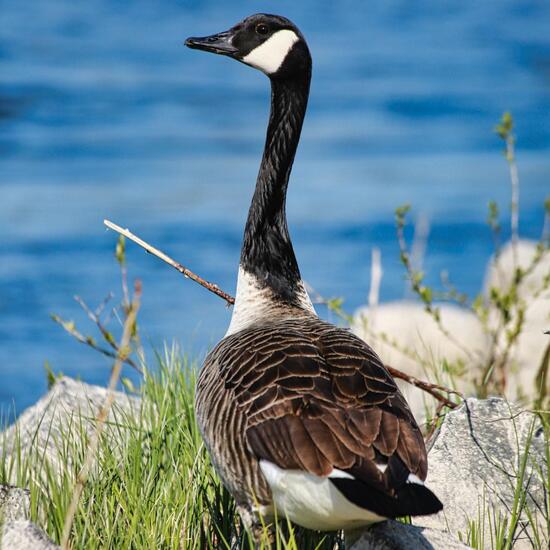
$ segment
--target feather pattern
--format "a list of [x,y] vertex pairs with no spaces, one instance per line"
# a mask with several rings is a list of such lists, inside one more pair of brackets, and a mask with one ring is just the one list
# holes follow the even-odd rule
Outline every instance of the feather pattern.
[[395,497],[410,473],[424,481],[427,471],[427,459],[422,435],[401,393],[377,356],[367,344],[348,331],[329,324],[300,310],[293,316],[250,327],[227,337],[208,355],[199,379],[197,394],[197,412],[200,426],[221,476],[240,501],[270,504],[270,492],[259,467],[259,460],[266,460],[285,470],[299,470],[319,476],[328,476],[335,468],[351,474],[358,480],[390,497]]

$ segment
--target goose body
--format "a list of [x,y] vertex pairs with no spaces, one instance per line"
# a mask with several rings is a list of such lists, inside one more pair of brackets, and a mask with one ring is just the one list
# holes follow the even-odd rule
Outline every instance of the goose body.
[[422,435],[402,394],[374,351],[361,339],[318,318],[302,282],[287,227],[285,204],[287,186],[306,110],[311,74],[311,57],[305,40],[296,26],[284,17],[257,13],[225,32],[202,38],[188,38],[186,46],[229,56],[263,71],[271,80],[271,109],[264,152],[244,232],[234,310],[227,334],[207,356],[197,384],[196,411],[199,426],[216,471],[235,499],[243,521],[254,532],[264,518],[285,516],[304,527],[322,530],[352,529],[388,518],[435,513],[443,506],[423,483],[427,473],[427,457]]

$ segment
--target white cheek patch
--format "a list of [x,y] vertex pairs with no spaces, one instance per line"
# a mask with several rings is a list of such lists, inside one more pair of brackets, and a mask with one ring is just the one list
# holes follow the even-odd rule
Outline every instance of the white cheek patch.
[[243,58],[243,62],[256,68],[269,75],[274,73],[279,69],[287,55],[293,46],[299,39],[295,32],[287,29],[283,29],[275,33],[266,41],[251,51],[248,55]]

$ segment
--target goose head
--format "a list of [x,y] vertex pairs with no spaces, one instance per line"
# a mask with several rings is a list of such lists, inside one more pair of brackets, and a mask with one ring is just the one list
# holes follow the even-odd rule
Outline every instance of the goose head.
[[227,31],[203,37],[190,37],[184,43],[188,47],[227,56],[260,70],[273,79],[284,79],[295,78],[311,73],[311,57],[305,39],[297,27],[289,20],[281,16],[266,14],[256,14],[246,18]]

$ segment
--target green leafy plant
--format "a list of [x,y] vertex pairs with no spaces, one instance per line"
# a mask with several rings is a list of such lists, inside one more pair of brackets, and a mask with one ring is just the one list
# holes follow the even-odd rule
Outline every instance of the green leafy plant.
[[[510,282],[502,286],[492,285],[486,295],[480,294],[472,300],[449,285],[440,292],[425,283],[425,274],[415,269],[410,259],[410,254],[405,238],[404,230],[411,207],[407,205],[397,208],[395,212],[397,235],[400,248],[400,259],[406,271],[410,287],[446,338],[460,348],[469,363],[469,369],[455,372],[453,378],[458,386],[472,386],[479,397],[486,397],[491,394],[504,395],[510,372],[514,368],[512,354],[524,329],[527,310],[533,301],[548,294],[550,287],[550,271],[532,292],[528,300],[522,291],[527,279],[547,258],[550,251],[550,240],[544,231],[536,247],[535,253],[526,267],[520,267],[518,259],[519,179],[515,151],[514,123],[511,113],[505,113],[495,130],[505,144],[505,157],[509,167],[512,191],[510,228],[513,263]],[[479,320],[490,342],[490,352],[484,357],[477,354],[455,338],[442,321],[438,304],[442,301],[452,302],[471,310]],[[536,378],[530,382],[537,385],[537,397],[529,404],[541,408],[548,408],[548,377],[550,341]],[[501,251],[501,225],[498,204],[489,201],[487,221],[491,231],[495,248],[494,258],[497,262]],[[550,198],[545,203],[545,218],[550,214]]]

